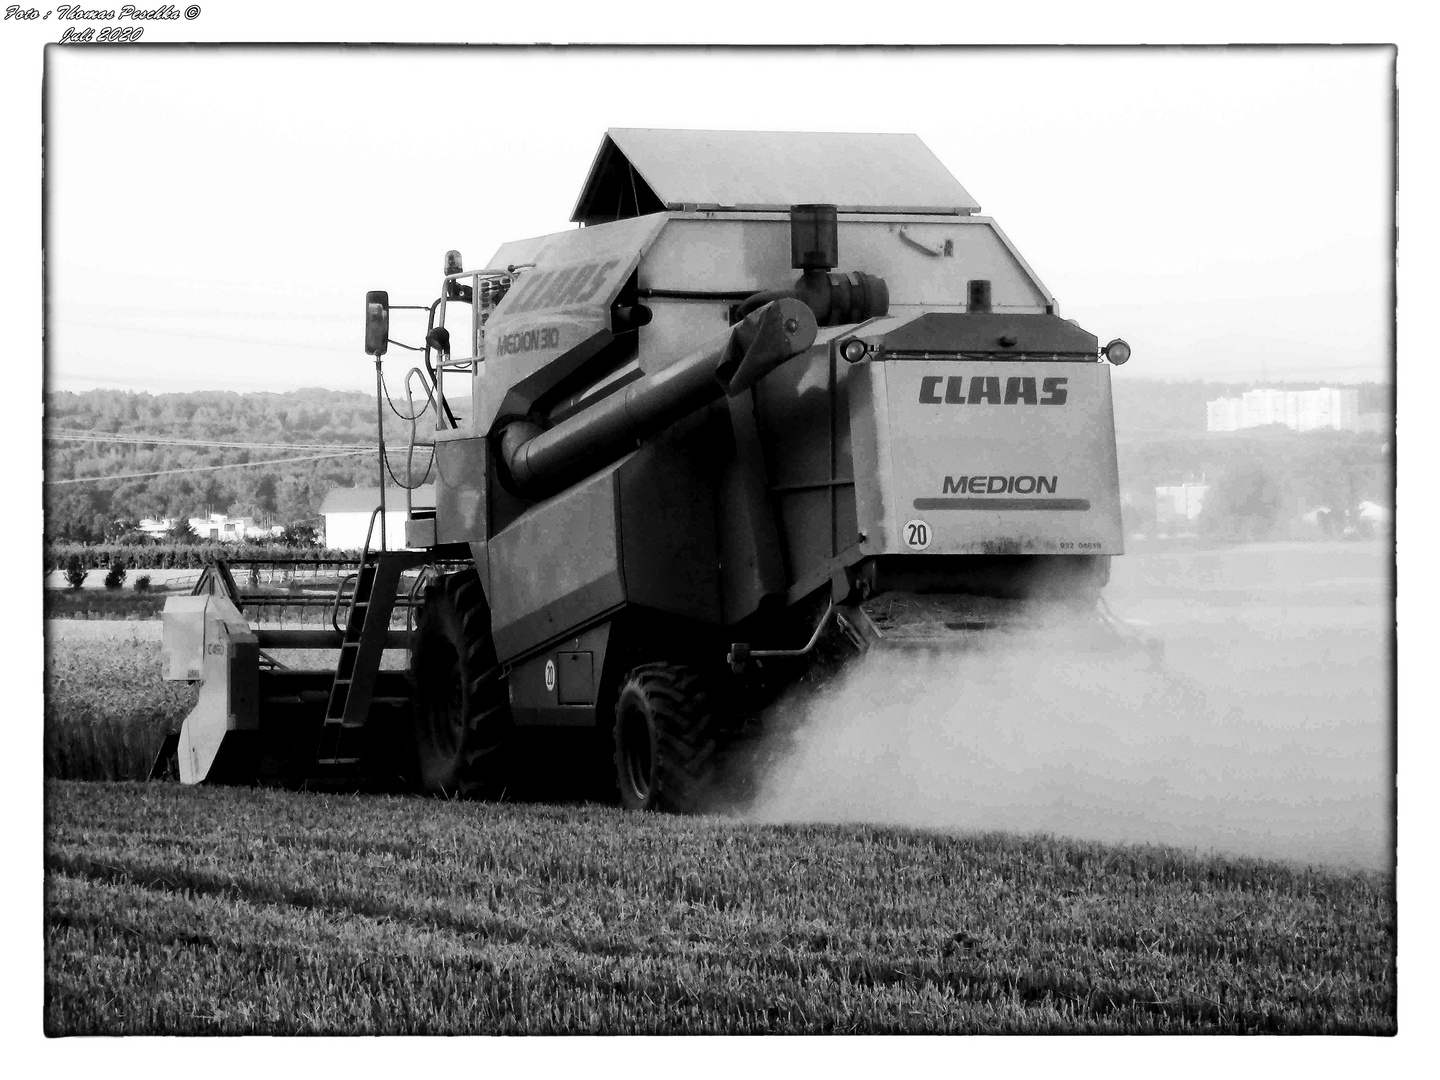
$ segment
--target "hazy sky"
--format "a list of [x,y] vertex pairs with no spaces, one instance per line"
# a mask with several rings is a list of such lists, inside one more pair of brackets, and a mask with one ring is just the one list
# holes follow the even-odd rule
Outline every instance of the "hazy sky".
[[1005,230],[1070,316],[1104,339],[1123,335],[1134,345],[1136,377],[1352,381],[1390,378],[1393,150],[1390,49],[886,50],[708,50],[179,47],[147,50],[50,49],[46,60],[50,388],[217,389],[370,388],[374,370],[361,348],[363,292],[385,287],[395,303],[432,300],[448,247],[480,266],[503,241],[564,229],[590,162],[608,126],[915,131]]

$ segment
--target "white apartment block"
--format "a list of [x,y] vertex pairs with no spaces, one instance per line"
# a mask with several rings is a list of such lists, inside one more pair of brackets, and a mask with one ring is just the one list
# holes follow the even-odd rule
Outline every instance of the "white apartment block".
[[1302,391],[1265,388],[1248,391],[1238,398],[1224,398],[1207,402],[1207,432],[1227,432],[1279,423],[1298,432],[1326,429],[1356,431],[1361,428],[1357,389],[1322,388]]

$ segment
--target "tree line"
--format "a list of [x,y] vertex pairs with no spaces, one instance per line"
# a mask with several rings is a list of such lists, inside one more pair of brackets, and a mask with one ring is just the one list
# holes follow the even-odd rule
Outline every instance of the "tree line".
[[1395,479],[1392,449],[1387,437],[1335,431],[1296,432],[1260,429],[1251,432],[1144,438],[1119,444],[1119,462],[1122,488],[1130,497],[1124,513],[1126,528],[1148,533],[1156,527],[1155,487],[1203,480],[1209,487],[1197,525],[1199,532],[1220,540],[1255,540],[1281,537],[1297,528],[1300,516],[1312,509],[1327,508],[1336,527],[1354,525],[1359,504],[1366,501],[1393,508]]
[[[1392,436],[1325,431],[1302,433],[1262,430],[1221,435],[1205,434],[1205,401],[1246,390],[1230,384],[1136,379],[1123,370],[1113,380],[1122,485],[1127,492],[1126,527],[1144,529],[1154,524],[1154,487],[1203,476],[1213,485],[1207,527],[1217,535],[1267,536],[1306,509],[1325,505],[1343,515],[1364,499],[1393,506]],[[287,527],[286,541],[303,545],[320,525],[319,505],[335,487],[372,486],[379,482],[376,456],[370,454],[130,479],[45,485],[46,539],[92,543],[133,540],[139,518],[181,518],[173,543],[187,543],[183,520],[218,512]],[[46,397],[46,431],[181,439],[213,444],[231,442],[355,446],[375,444],[376,403],[364,392],[306,389],[287,393],[204,392],[153,394],[113,390],[51,393]],[[46,440],[46,481],[222,465],[300,455],[296,452],[240,448]],[[393,468],[400,472],[411,425],[386,408],[386,440]],[[1360,410],[1393,413],[1393,385],[1360,384]],[[429,424],[422,420],[420,438],[429,438]]]
[[[375,453],[215,470],[211,467],[325,453],[327,447],[372,446],[376,444],[376,406],[373,397],[361,392],[307,389],[286,393],[199,392],[155,394],[113,390],[50,393],[46,397],[45,435],[69,432],[183,440],[208,444],[199,446],[68,440],[47,437],[44,446],[46,539],[93,543],[121,539],[142,518],[188,518],[220,513],[275,525],[319,527],[319,505],[332,488],[377,485],[379,467]],[[410,424],[386,409],[386,440],[393,469],[401,473]],[[315,451],[216,446],[221,443],[314,444]],[[117,480],[102,478],[154,471],[169,474]],[[82,477],[102,477],[78,483],[54,483]],[[428,424],[422,421],[420,439],[429,438]]]

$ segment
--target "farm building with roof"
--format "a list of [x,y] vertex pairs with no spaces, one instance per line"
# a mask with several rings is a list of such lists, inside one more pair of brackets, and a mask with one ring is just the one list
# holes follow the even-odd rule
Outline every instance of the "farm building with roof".
[[[379,486],[332,489],[325,497],[319,511],[324,519],[324,543],[329,548],[343,550],[359,550],[364,547],[372,516],[381,503]],[[385,525],[386,549],[393,550],[405,548],[406,490],[398,487],[386,487],[385,492]],[[433,509],[435,502],[434,484],[420,486],[409,493],[415,509]],[[380,526],[377,520],[370,541],[370,548],[380,548]]]

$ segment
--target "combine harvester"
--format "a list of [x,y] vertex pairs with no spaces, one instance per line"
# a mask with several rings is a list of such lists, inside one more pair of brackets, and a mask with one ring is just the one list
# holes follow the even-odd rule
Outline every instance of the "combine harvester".
[[[1120,339],[1106,344],[1068,320],[1008,238],[914,135],[613,130],[605,136],[571,218],[582,228],[503,245],[483,269],[467,271],[450,251],[439,298],[425,308],[425,358],[404,383],[420,385],[436,470],[434,508],[409,507],[402,537],[384,535],[384,515],[327,632],[252,628],[222,566],[204,595],[170,600],[163,617],[168,678],[204,681],[199,702],[178,736],[176,763],[181,780],[415,788],[442,794],[499,794],[517,766],[539,762],[576,737],[613,777],[625,807],[682,811],[695,805],[729,733],[803,675],[818,654],[896,644],[955,650],[979,637],[1039,625],[1065,643],[1144,652],[1147,645],[1106,614],[1099,594],[1123,545],[1109,370],[1131,351]],[[381,410],[391,309],[384,291],[366,295],[365,349],[374,359]],[[339,650],[329,670],[290,670],[268,655],[298,648]],[[408,672],[380,666],[386,650],[408,650]],[[419,617],[393,626],[402,607]]]

